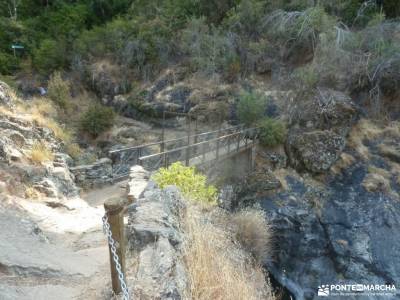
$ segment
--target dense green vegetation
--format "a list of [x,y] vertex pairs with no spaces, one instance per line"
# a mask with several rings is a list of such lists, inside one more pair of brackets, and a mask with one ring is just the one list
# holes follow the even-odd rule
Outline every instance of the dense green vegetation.
[[[44,84],[55,71],[60,71],[86,85],[88,89],[93,88],[92,80],[100,62],[118,75],[117,80],[125,86],[125,92],[138,81],[151,80],[167,67],[174,65],[186,66],[189,72],[207,76],[218,75],[221,80],[230,84],[253,74],[271,74],[279,67],[279,74],[291,74],[289,78],[280,78],[280,83],[288,79],[291,86],[304,92],[310,91],[318,86],[325,85],[350,92],[367,91],[377,103],[382,95],[391,95],[399,86],[400,76],[395,72],[400,64],[398,30],[396,21],[400,14],[400,3],[396,0],[375,1],[353,0],[273,0],[269,1],[253,0],[222,0],[218,1],[198,0],[74,0],[51,0],[47,1],[31,0],[0,0],[0,71],[1,75],[26,74],[36,74]],[[23,45],[24,49],[11,49],[12,45]]]
[[[229,78],[235,77],[236,73],[248,71],[252,60],[275,43],[290,40],[303,46],[317,37],[317,33],[326,31],[336,21],[341,21],[349,27],[362,28],[374,19],[381,9],[374,1],[351,0],[347,1],[336,0],[332,1],[282,0],[267,1],[247,0],[224,0],[220,1],[192,0],[145,1],[141,0],[79,0],[75,1],[61,0],[44,1],[34,0],[0,0],[0,70],[3,74],[15,72],[21,65],[22,60],[29,59],[37,70],[47,75],[57,69],[70,68],[80,60],[89,61],[94,58],[110,56],[117,63],[126,63],[140,75],[149,75],[166,65],[171,59],[184,54],[189,58],[189,64],[195,69],[207,72],[222,72]],[[399,16],[400,8],[397,0],[385,0],[382,9],[386,17],[393,18]],[[16,59],[11,48],[12,43],[24,46],[24,50],[18,50]]]
[[194,167],[186,167],[180,161],[172,164],[167,168],[160,168],[152,177],[161,188],[165,188],[166,186],[173,185],[177,186],[186,197],[197,202],[208,204],[216,204],[217,196],[217,190],[213,185],[208,185],[206,176],[198,173]]
[[267,101],[265,96],[259,94],[255,92],[242,91],[238,99],[237,112],[240,122],[248,126],[256,124],[263,118],[266,108]]
[[68,100],[70,97],[70,84],[69,82],[62,79],[61,74],[57,71],[55,72],[50,77],[48,87],[48,94],[49,98],[53,101],[60,107],[63,109],[66,109],[68,105]]
[[260,141],[263,145],[272,147],[281,144],[285,141],[286,135],[286,129],[284,125],[281,121],[270,118],[266,118],[259,123],[260,127]]
[[92,137],[96,137],[108,129],[110,129],[114,123],[115,115],[114,111],[111,108],[98,105],[96,105],[89,108],[87,112],[83,114],[80,121],[81,125],[81,129],[85,132],[89,133]]

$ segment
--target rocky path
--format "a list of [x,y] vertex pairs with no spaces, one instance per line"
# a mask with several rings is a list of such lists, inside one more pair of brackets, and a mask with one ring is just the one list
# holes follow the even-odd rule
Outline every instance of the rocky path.
[[102,205],[108,197],[124,196],[124,189],[118,184],[89,192],[79,197],[62,200],[50,198],[35,201],[9,197],[0,200],[0,299],[10,300],[19,299],[33,299],[37,300],[58,299],[110,299],[109,261],[107,244],[102,231],[101,218],[104,212]]

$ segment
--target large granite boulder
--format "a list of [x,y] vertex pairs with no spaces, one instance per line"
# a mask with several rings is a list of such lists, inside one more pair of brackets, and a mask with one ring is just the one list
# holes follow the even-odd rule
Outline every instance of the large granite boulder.
[[328,89],[317,89],[313,97],[306,101],[302,101],[294,106],[290,124],[290,128],[286,144],[286,151],[291,165],[301,171],[305,170],[315,173],[319,173],[327,171],[339,157],[345,146],[346,136],[357,118],[357,109],[351,98],[341,92]]
[[357,118],[357,108],[350,97],[341,92],[330,89],[319,88],[310,99],[300,102],[293,107],[293,114],[291,120],[291,127],[296,128],[301,128],[304,130],[332,130],[341,135],[345,136],[353,125]]
[[88,76],[88,84],[92,89],[103,101],[106,104],[113,99],[115,95],[127,93],[130,89],[130,85],[128,80],[121,75],[122,74],[119,67],[108,62],[105,61],[101,62],[95,63],[88,67],[88,72],[90,76]]
[[301,132],[296,131],[289,134],[286,144],[286,151],[291,165],[297,169],[302,170],[306,170],[315,173],[326,171],[336,162],[345,146],[345,138],[342,136],[337,134],[332,131],[324,130],[319,131]]

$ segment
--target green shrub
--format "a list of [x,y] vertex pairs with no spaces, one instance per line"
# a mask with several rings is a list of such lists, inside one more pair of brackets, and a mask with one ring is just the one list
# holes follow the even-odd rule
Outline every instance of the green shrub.
[[18,69],[18,60],[12,55],[5,53],[0,52],[0,74],[6,75],[10,75],[15,71]]
[[215,205],[217,198],[217,190],[214,186],[206,184],[206,176],[201,174],[197,173],[194,167],[188,167],[184,166],[181,162],[176,162],[171,165],[167,168],[162,168],[158,170],[156,174],[153,175],[153,178],[160,188],[164,188],[169,185],[174,185],[178,187],[181,191],[183,195],[191,200],[197,201],[203,203]]
[[239,97],[237,108],[237,112],[239,120],[243,123],[247,125],[251,125],[257,123],[264,115],[266,107],[266,98],[265,96],[255,92],[251,92],[243,91]]
[[317,72],[313,66],[311,65],[307,65],[296,70],[293,75],[294,79],[294,81],[297,87],[302,90],[311,90],[315,88],[318,83],[319,77]]
[[275,11],[268,16],[264,24],[266,33],[270,40],[278,45],[283,56],[288,57],[294,56],[301,61],[304,60],[304,54],[310,54],[314,51],[315,47],[319,41],[319,37],[321,33],[331,31],[333,30],[336,23],[336,19],[327,14],[321,6],[316,6],[303,11],[288,11],[279,10]]
[[272,147],[283,143],[285,139],[286,135],[286,129],[283,123],[279,120],[274,119],[270,118],[265,118],[260,124],[260,141],[262,145],[268,146]]
[[257,36],[262,33],[262,18],[264,15],[264,8],[265,4],[263,1],[253,0],[243,0],[235,7],[229,11],[227,17],[224,22],[224,25],[231,30],[238,33],[242,34],[246,37],[253,37]]
[[182,51],[189,57],[189,61],[194,70],[202,73],[206,75],[211,75],[215,73],[222,73],[225,71],[228,73],[237,72],[241,69],[237,66],[238,56],[235,50],[235,47],[227,33],[215,27],[206,25],[205,18],[200,18],[198,19],[193,19],[188,23],[187,28],[183,30],[180,44]]
[[46,39],[41,42],[39,47],[33,51],[33,62],[35,67],[43,74],[47,74],[51,73],[56,70],[60,69],[64,67],[66,63],[66,51],[63,43],[55,40],[50,39]]
[[50,99],[54,102],[60,107],[64,109],[67,108],[69,102],[70,96],[70,83],[67,81],[62,79],[60,72],[56,71],[50,77],[50,79],[48,85],[48,95]]
[[93,137],[96,137],[107,130],[113,126],[115,117],[115,113],[111,108],[99,105],[96,105],[89,108],[87,112],[83,114],[80,121],[82,130],[88,133]]

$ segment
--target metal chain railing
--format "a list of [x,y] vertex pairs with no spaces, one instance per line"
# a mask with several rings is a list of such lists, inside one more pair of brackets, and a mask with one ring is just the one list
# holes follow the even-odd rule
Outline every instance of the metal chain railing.
[[107,237],[110,248],[118,275],[118,277],[123,294],[124,300],[130,300],[129,290],[128,289],[119,259],[119,258],[116,252],[117,250],[115,244],[115,240],[113,239],[111,230],[107,215],[106,214],[102,217],[103,225],[103,231],[104,233]]

